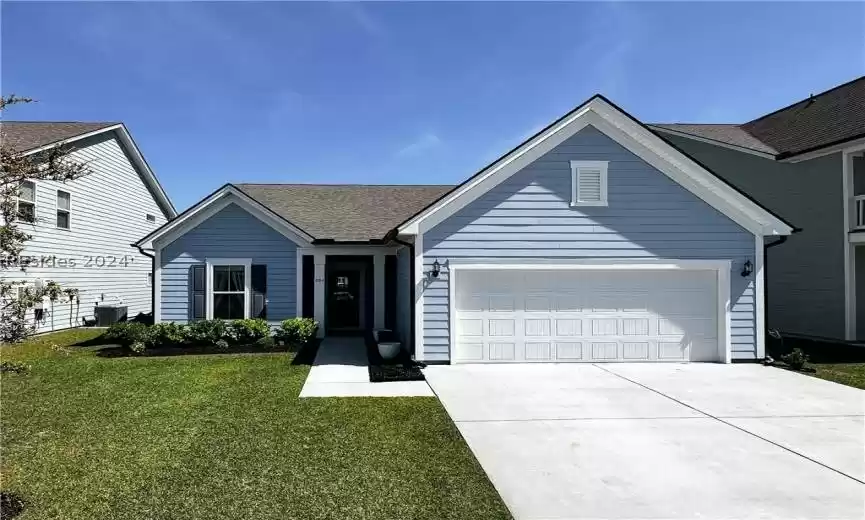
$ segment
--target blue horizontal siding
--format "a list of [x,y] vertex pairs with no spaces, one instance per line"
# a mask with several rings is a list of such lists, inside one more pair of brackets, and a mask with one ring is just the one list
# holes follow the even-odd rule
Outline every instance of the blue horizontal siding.
[[[650,258],[731,260],[732,346],[734,358],[756,358],[754,279],[739,276],[745,260],[754,261],[755,243],[753,235],[598,130],[589,126],[424,234],[424,262],[429,265],[438,258],[444,272],[424,288],[424,357],[431,361],[449,361],[449,314],[447,261],[528,261],[598,258],[619,259],[643,259]],[[570,207],[571,187],[570,160],[608,160],[608,207]]]
[[164,321],[188,322],[191,313],[190,296],[190,268],[197,264],[204,264],[206,258],[250,258],[253,264],[267,265],[268,320],[279,320],[295,316],[297,275],[296,270],[296,244],[274,230],[235,204],[231,204],[162,249],[161,258],[161,314]]

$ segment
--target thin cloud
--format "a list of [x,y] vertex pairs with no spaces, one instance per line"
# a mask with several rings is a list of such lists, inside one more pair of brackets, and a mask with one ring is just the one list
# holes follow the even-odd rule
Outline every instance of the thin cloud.
[[442,142],[439,136],[434,133],[428,132],[423,134],[413,141],[399,149],[396,153],[395,156],[400,158],[413,157],[441,146]]

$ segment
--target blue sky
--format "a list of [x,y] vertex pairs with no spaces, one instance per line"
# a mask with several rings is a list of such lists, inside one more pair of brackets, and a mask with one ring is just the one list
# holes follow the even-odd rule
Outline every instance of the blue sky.
[[351,3],[203,2],[146,3],[70,2],[3,2],[0,12],[2,92],[36,97],[40,103],[8,110],[8,119],[124,121],[179,210],[226,182],[456,183],[598,91],[645,122],[743,122],[865,73],[865,3],[470,3]]

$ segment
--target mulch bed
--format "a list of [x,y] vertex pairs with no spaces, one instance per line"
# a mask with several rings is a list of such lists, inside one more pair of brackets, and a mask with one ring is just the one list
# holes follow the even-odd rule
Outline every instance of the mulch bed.
[[420,369],[424,366],[423,364],[412,360],[410,356],[405,350],[401,350],[397,357],[391,360],[383,360],[376,345],[370,334],[365,339],[368,361],[368,367],[370,382],[425,381],[424,375]]

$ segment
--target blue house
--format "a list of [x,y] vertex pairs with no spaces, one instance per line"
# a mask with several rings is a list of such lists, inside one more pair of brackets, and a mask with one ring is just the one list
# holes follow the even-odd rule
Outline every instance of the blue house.
[[595,96],[457,186],[379,186],[230,184],[222,187],[136,244],[154,252],[154,320],[187,322],[198,319],[260,317],[275,321],[296,316],[312,316],[321,323],[320,334],[352,333],[374,328],[392,328],[417,361],[458,363],[489,362],[708,361],[755,360],[765,356],[765,249],[793,232],[794,227],[741,192],[650,129],[601,96]]

